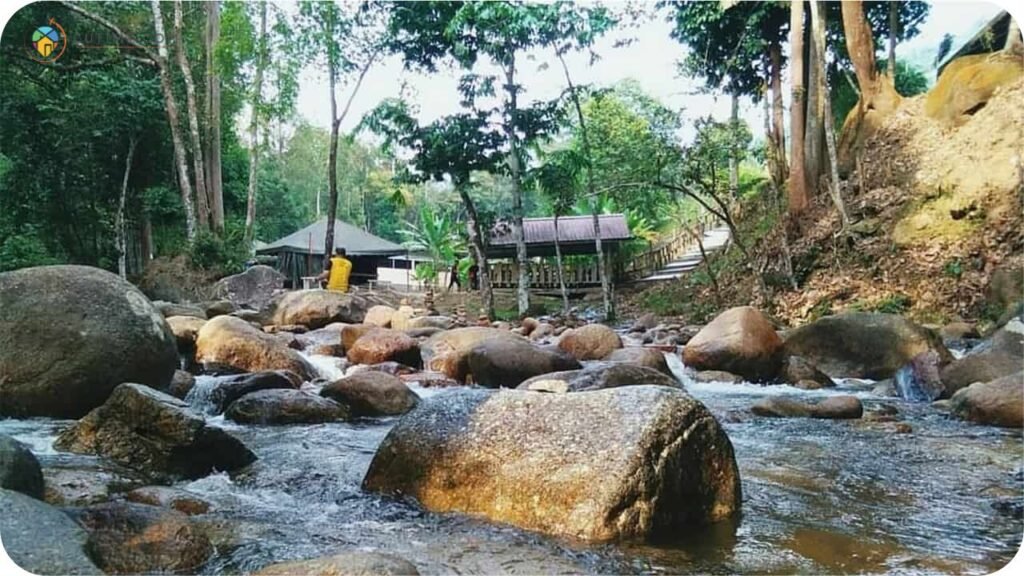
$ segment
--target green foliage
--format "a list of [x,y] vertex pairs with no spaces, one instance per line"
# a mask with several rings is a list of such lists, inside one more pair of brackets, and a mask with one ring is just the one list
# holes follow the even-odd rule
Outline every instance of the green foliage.
[[241,229],[235,229],[227,232],[222,238],[207,232],[199,232],[188,251],[189,261],[192,266],[198,269],[215,273],[221,276],[232,274],[242,271],[249,254],[242,238]]
[[405,239],[403,246],[412,251],[423,252],[430,255],[434,264],[442,268],[451,266],[456,259],[458,254],[464,251],[465,245],[458,232],[459,226],[457,222],[447,214],[434,210],[429,203],[423,203],[419,211],[419,221],[416,225],[408,224],[400,232]]
[[53,256],[35,230],[29,229],[20,233],[8,236],[0,241],[0,272],[8,271],[28,267],[59,264],[63,263],[62,260]]
[[874,311],[882,313],[895,314],[902,314],[906,312],[910,309],[912,303],[910,297],[904,294],[897,293],[886,297],[878,302],[874,307]]
[[[905,97],[911,97],[926,92],[930,86],[928,78],[922,70],[901,60],[897,60],[895,86],[898,93]],[[849,81],[844,79],[830,85],[834,119],[837,129],[841,129],[842,125],[850,111],[856,106],[858,99],[857,93],[852,88]],[[888,60],[879,60],[877,63],[879,71],[886,71],[888,64]]]
[[957,279],[961,279],[963,272],[963,264],[960,258],[953,258],[945,263],[943,267],[943,272],[946,276]]

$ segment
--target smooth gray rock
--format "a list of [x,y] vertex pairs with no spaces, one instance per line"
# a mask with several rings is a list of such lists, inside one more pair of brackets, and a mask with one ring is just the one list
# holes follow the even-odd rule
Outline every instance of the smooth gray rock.
[[84,548],[88,537],[85,531],[63,512],[45,503],[15,491],[0,489],[0,533],[5,551],[18,566],[33,574],[92,575],[101,574],[100,570],[86,554]]

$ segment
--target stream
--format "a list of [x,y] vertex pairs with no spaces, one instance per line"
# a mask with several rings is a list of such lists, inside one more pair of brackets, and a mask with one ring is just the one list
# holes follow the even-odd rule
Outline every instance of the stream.
[[[691,394],[706,404],[723,424],[735,448],[743,486],[742,514],[733,520],[643,545],[589,545],[543,536],[458,515],[426,513],[412,504],[361,492],[360,483],[378,446],[396,419],[382,419],[313,425],[241,426],[217,416],[208,420],[234,433],[260,457],[256,464],[232,477],[222,473],[175,485],[212,503],[211,512],[194,518],[205,525],[217,550],[201,572],[205,574],[235,574],[253,571],[275,562],[316,557],[356,549],[396,554],[414,563],[423,574],[652,573],[954,573],[985,574],[1004,566],[1016,553],[1024,527],[1018,515],[997,510],[993,503],[1006,500],[1019,507],[1024,489],[1021,433],[952,420],[933,406],[871,395],[872,382],[844,380],[837,389],[806,391],[784,386],[692,382],[675,355],[668,358]],[[745,409],[770,393],[804,397],[854,393],[870,412],[884,405],[894,407],[913,432],[896,434],[891,423],[857,420],[770,419],[753,416]],[[27,443],[44,466],[101,466],[98,458],[54,452],[51,442],[70,420],[0,420],[0,431]],[[414,388],[420,396],[443,396],[451,390]],[[323,357],[312,359],[319,370],[333,375],[331,364]],[[190,401],[202,403],[200,391]]]

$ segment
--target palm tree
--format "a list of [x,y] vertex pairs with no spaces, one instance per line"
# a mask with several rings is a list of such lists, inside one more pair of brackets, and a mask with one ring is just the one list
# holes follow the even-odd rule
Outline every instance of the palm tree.
[[431,283],[436,283],[438,271],[445,269],[451,266],[456,259],[457,254],[464,250],[465,244],[458,232],[460,227],[456,221],[447,214],[433,209],[429,203],[424,203],[419,210],[419,225],[405,224],[405,228],[399,231],[405,240],[402,246],[412,251],[425,252],[431,257],[433,270],[428,270]]

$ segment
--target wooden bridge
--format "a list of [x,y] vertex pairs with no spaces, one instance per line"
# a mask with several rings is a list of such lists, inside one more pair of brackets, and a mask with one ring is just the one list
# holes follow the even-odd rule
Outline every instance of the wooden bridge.
[[[668,239],[653,245],[641,254],[627,256],[620,253],[609,253],[607,260],[613,267],[612,280],[616,285],[639,281],[666,279],[672,278],[675,272],[684,272],[696,266],[700,261],[697,239],[699,235],[707,245],[705,249],[709,252],[722,248],[728,240],[728,231],[722,228],[712,215],[707,215],[690,228],[681,229]],[[600,287],[600,278],[596,258],[584,263],[566,262],[564,266],[566,288],[570,291],[580,291]],[[530,279],[531,290],[542,291],[556,291],[560,289],[556,263],[546,261],[530,261]],[[518,284],[518,264],[514,261],[493,262],[490,266],[491,281],[494,288],[515,288]],[[694,252],[698,258],[693,262]]]

